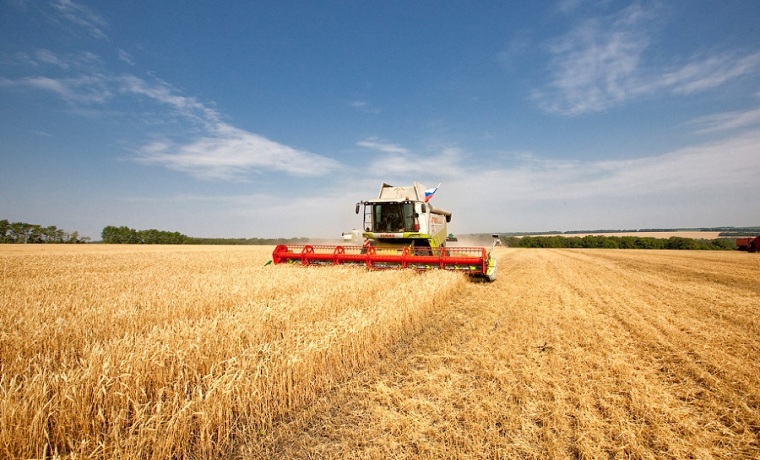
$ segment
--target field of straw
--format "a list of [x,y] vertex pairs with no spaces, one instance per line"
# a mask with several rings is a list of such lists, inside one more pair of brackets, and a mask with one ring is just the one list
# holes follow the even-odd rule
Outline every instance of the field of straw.
[[500,278],[494,283],[470,283],[459,274],[437,271],[419,274],[402,271],[372,272],[346,267],[265,266],[273,248],[229,247],[42,246],[0,246],[0,458],[122,459],[295,458],[760,458],[760,255],[735,252],[499,249]]

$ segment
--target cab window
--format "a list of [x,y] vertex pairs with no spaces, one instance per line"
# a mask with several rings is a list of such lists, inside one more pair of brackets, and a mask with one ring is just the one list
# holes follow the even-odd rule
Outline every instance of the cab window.
[[396,232],[403,232],[405,227],[405,220],[404,204],[396,203],[383,203],[374,205],[374,211],[373,215],[374,219],[374,231],[379,232],[395,233]]

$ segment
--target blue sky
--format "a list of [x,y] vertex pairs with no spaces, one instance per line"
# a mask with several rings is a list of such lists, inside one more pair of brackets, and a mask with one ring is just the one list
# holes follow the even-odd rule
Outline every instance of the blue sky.
[[106,225],[173,231],[200,237],[334,237],[361,224],[353,203],[376,196],[382,183],[441,185],[432,203],[454,212],[450,230],[456,233],[760,225],[760,2],[749,0],[673,2],[560,1],[556,2],[344,1],[213,2],[181,1],[0,0],[0,218],[76,230],[97,240]]

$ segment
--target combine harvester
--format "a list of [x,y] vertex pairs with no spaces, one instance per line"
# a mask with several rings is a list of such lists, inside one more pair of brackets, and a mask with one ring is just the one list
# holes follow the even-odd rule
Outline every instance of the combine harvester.
[[362,236],[365,240],[364,245],[278,245],[273,252],[273,263],[299,263],[303,265],[353,265],[364,266],[369,269],[413,269],[421,271],[436,269],[459,271],[476,278],[492,281],[496,280],[497,264],[491,254],[495,245],[499,243],[498,235],[493,235],[494,240],[490,250],[480,247],[446,247],[447,235],[447,224],[451,219],[451,212],[434,207],[428,203],[438,188],[428,189],[416,182],[411,186],[397,187],[383,183],[377,199],[356,203],[356,211],[358,215],[363,205],[364,221]]

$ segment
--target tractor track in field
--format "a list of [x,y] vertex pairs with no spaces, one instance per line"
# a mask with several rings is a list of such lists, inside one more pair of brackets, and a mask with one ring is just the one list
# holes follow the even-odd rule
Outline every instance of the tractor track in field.
[[760,290],[755,281],[759,262],[739,254],[678,253],[663,251],[529,250],[509,249],[500,251],[500,279],[492,284],[472,283],[429,318],[421,334],[401,339],[383,358],[325,394],[312,405],[277,422],[270,432],[251,434],[240,450],[241,457],[300,458],[590,458],[619,456],[641,458],[754,458],[760,457],[760,373],[757,318],[760,311]]

